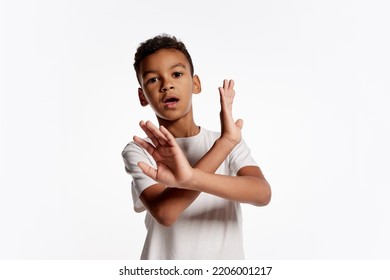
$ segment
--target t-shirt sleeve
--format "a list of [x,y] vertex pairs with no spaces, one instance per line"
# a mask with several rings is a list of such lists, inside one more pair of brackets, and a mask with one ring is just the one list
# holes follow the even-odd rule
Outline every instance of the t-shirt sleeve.
[[156,164],[152,157],[147,153],[144,149],[134,142],[130,142],[124,149],[122,153],[122,157],[124,161],[125,165],[125,169],[127,173],[131,175],[133,180],[131,184],[132,194],[134,209],[137,212],[141,212],[145,210],[145,208],[140,199],[140,196],[143,191],[150,186],[156,184],[154,180],[144,174],[137,164],[140,160],[156,168]]
[[235,176],[240,169],[246,166],[258,166],[258,165],[252,156],[249,148],[243,139],[233,150],[230,154],[229,157],[229,166],[230,174],[231,176]]

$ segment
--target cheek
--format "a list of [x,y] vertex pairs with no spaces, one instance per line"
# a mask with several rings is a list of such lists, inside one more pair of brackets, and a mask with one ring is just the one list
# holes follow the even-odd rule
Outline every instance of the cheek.
[[144,95],[146,100],[150,103],[156,103],[158,99],[158,92],[155,92],[157,91],[150,88],[152,87],[148,87],[144,89],[147,89],[143,91],[146,93]]
[[149,104],[152,108],[154,111],[159,110],[159,102],[153,99],[151,99],[150,101],[149,99]]
[[185,112],[187,112],[191,109],[192,105],[192,96],[191,96],[186,100],[185,109],[184,108]]

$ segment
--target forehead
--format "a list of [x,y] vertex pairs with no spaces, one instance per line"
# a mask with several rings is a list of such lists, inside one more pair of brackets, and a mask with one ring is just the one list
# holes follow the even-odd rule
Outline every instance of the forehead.
[[146,71],[160,71],[173,66],[180,64],[184,65],[186,69],[189,69],[190,67],[189,63],[185,55],[181,52],[175,49],[162,49],[147,56],[141,61],[140,66],[140,71],[141,75]]

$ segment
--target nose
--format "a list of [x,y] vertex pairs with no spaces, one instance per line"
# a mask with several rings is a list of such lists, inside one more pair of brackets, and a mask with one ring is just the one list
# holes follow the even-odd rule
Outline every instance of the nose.
[[174,88],[174,86],[171,80],[172,79],[164,79],[161,87],[161,91],[164,92],[165,92],[169,90],[173,90]]

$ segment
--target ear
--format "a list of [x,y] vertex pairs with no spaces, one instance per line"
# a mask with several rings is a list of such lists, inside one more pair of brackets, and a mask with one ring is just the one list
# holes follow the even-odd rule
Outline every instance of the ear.
[[194,75],[193,78],[193,93],[198,94],[201,92],[201,83],[199,77],[196,75]]
[[138,88],[138,95],[141,106],[145,107],[146,106],[149,104],[147,100],[144,95],[143,90],[140,88]]

